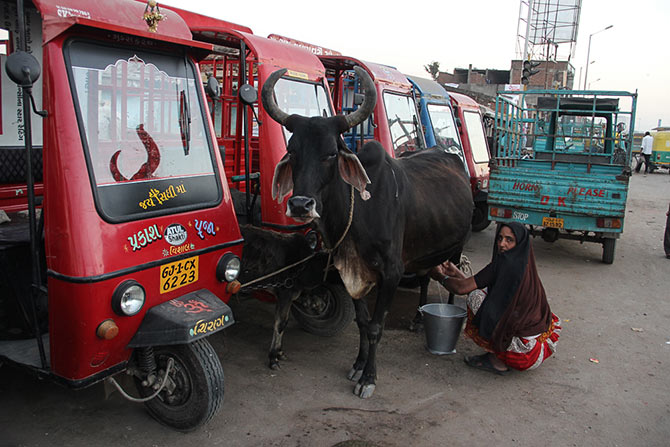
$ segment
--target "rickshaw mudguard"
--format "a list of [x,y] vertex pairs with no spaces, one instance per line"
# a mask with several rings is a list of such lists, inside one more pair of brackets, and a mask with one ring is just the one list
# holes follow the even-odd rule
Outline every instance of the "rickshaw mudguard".
[[233,312],[229,306],[208,290],[202,289],[165,302],[148,310],[138,330],[127,347],[132,348],[190,343],[210,335],[234,324]]

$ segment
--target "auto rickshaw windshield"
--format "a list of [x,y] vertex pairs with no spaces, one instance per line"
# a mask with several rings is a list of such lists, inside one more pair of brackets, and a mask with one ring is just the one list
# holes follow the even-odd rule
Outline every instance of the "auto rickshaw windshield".
[[193,66],[184,56],[160,54],[129,48],[115,48],[75,39],[68,44],[65,51],[76,108],[98,209],[104,218],[111,221],[123,221],[147,217],[147,213],[162,214],[196,206],[210,206],[220,201],[221,193],[213,153]]
[[[327,94],[323,85],[309,82],[303,82],[281,78],[275,85],[275,95],[278,106],[285,112],[289,114],[297,114],[305,117],[322,116],[328,117],[332,116],[332,111],[329,103]],[[286,140],[287,142],[293,133],[283,128]]]
[[388,92],[384,92],[383,97],[387,115],[388,123],[396,156],[400,156],[403,152],[421,149],[421,138],[418,127],[419,120],[416,114],[416,108],[412,98],[408,96]]

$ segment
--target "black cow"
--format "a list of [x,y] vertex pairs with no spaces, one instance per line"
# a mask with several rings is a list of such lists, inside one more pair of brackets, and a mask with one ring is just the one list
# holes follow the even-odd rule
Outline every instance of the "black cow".
[[[322,117],[304,117],[285,113],[277,106],[273,93],[274,85],[286,70],[280,70],[272,74],[262,88],[262,103],[269,115],[293,134],[288,144],[287,153],[277,165],[273,181],[273,197],[280,202],[293,190],[287,209],[287,215],[300,222],[313,222],[329,247],[333,247],[342,239],[334,254],[334,262],[348,291],[353,298],[360,335],[359,353],[348,375],[349,379],[358,381],[353,393],[364,399],[374,394],[376,374],[375,353],[382,334],[384,320],[404,271],[425,274],[429,269],[445,261],[459,256],[469,231],[473,206],[472,196],[462,163],[457,156],[437,149],[428,150],[397,160],[389,156],[378,141],[366,143],[357,155],[349,151],[341,137],[342,133],[367,119],[376,104],[376,92],[371,79],[361,67],[355,67],[365,90],[365,100],[358,110],[346,116]],[[365,300],[361,300],[376,284],[377,300],[371,321]]]

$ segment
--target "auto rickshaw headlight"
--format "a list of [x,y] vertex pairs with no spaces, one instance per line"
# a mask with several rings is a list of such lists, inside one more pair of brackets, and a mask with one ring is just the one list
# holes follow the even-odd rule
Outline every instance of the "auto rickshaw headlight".
[[231,253],[225,253],[220,259],[217,265],[216,274],[218,280],[222,282],[230,282],[236,280],[241,270],[241,262],[239,258],[235,255]]
[[115,313],[122,316],[131,316],[137,314],[143,306],[146,296],[144,288],[136,281],[132,280],[127,280],[119,285],[114,292],[112,299],[112,307]]

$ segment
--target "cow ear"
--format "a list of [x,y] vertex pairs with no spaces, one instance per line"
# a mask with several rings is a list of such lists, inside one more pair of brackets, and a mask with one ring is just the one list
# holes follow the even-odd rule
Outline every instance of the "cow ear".
[[371,197],[369,192],[365,190],[367,184],[370,184],[371,182],[365,170],[357,156],[347,149],[339,149],[338,164],[339,172],[343,180],[358,190],[362,199],[367,200]]
[[290,162],[290,155],[288,152],[276,166],[272,183],[272,198],[279,203],[282,203],[285,197],[290,193],[293,188],[292,173],[292,168]]

